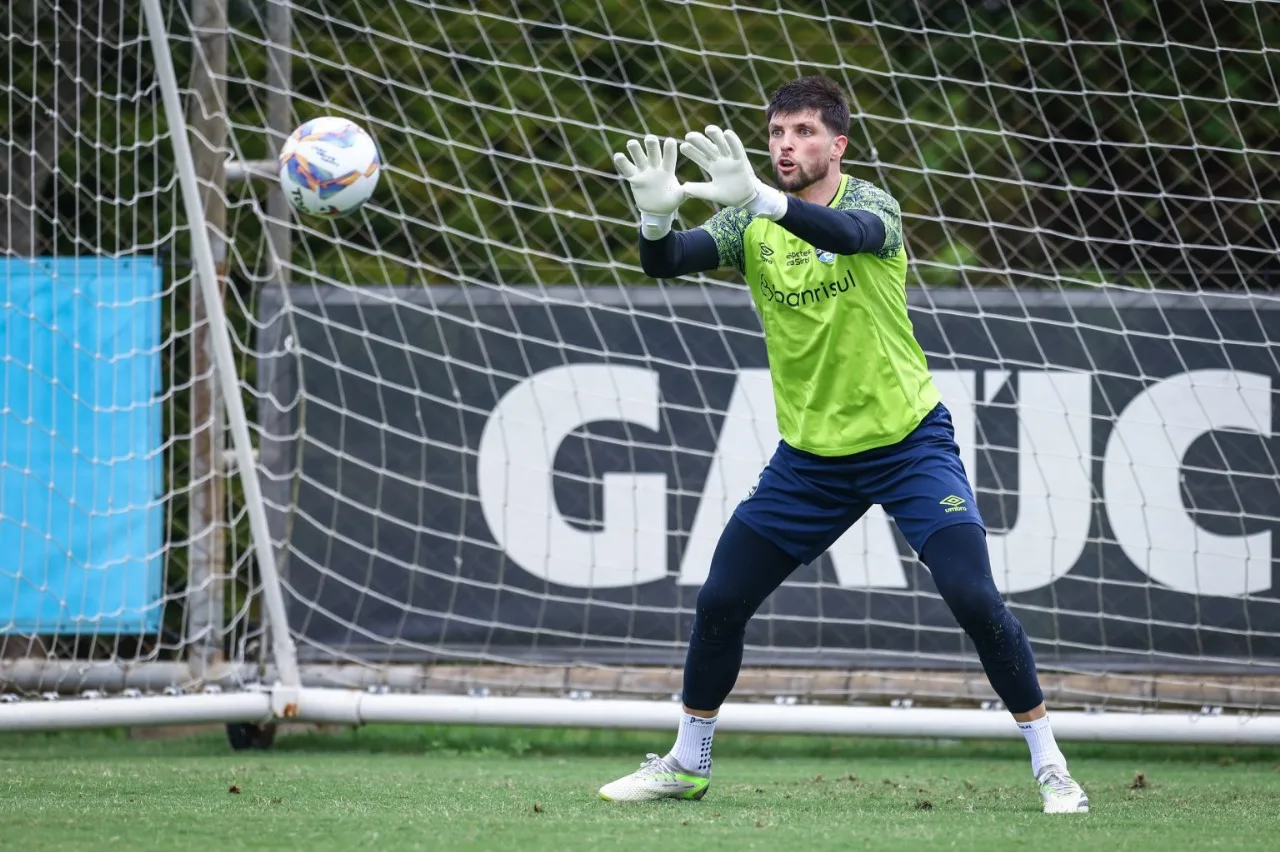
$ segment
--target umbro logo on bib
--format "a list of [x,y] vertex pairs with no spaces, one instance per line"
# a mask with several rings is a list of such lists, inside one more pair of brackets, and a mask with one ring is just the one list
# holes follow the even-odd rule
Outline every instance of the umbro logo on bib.
[[772,263],[770,259],[774,253],[774,250],[764,243],[759,242],[760,256],[761,262]]

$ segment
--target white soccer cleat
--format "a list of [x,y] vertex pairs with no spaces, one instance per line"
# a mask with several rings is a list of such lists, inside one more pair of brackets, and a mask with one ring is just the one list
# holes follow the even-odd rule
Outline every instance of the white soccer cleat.
[[1044,804],[1043,813],[1081,813],[1090,810],[1086,793],[1064,768],[1056,765],[1044,766],[1038,778],[1039,785]]
[[606,801],[648,801],[669,798],[692,800],[701,800],[709,785],[710,773],[703,775],[686,770],[670,756],[663,757],[650,753],[637,771],[600,787],[599,796]]

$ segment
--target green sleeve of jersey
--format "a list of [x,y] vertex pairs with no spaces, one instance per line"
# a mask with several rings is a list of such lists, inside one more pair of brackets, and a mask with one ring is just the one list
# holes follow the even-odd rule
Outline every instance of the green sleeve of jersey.
[[715,214],[700,227],[712,235],[717,247],[720,268],[733,267],[745,275],[744,236],[747,226],[753,218],[744,208],[723,208]]
[[896,257],[903,248],[903,236],[900,207],[897,201],[888,193],[873,184],[863,181],[850,181],[850,187],[837,204],[837,209],[858,209],[870,211],[878,216],[884,224],[885,232],[885,242],[883,248],[874,254],[879,258],[886,259]]

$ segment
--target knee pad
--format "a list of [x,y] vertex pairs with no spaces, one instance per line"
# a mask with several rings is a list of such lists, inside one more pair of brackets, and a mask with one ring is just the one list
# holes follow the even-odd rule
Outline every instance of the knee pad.
[[720,634],[736,629],[743,632],[749,620],[754,613],[747,608],[740,592],[722,585],[705,584],[697,595],[695,623]]

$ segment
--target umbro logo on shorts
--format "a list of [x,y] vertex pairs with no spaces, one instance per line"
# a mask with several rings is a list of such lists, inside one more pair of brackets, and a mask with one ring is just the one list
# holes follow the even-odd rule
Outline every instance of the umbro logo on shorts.
[[944,511],[948,513],[967,511],[966,500],[956,495],[949,495],[938,502],[947,507]]

